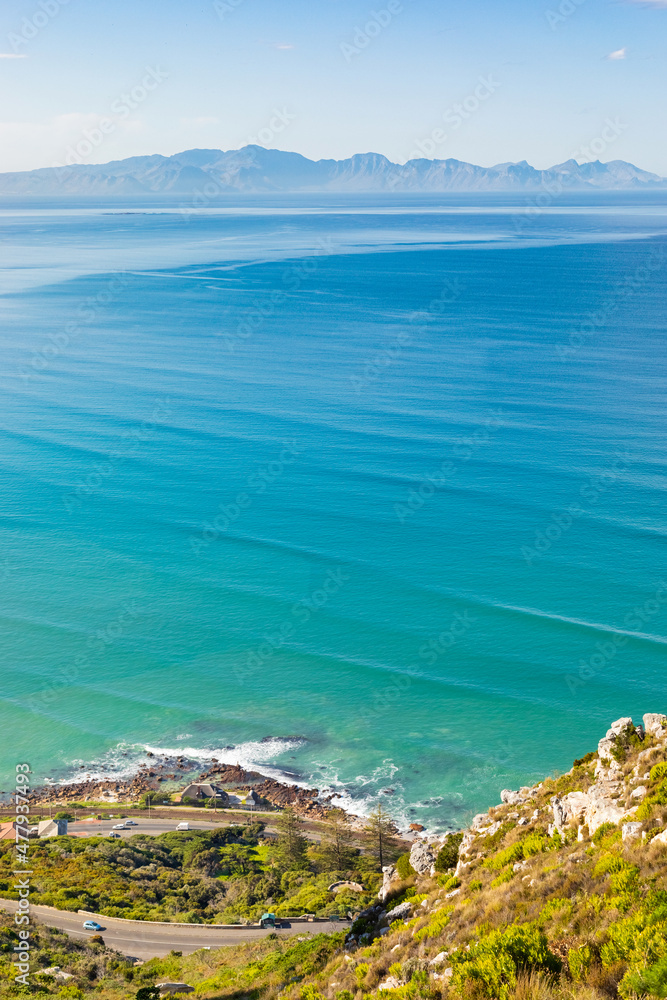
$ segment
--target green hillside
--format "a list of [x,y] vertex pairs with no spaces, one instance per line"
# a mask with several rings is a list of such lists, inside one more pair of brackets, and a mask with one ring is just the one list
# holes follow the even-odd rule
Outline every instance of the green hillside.
[[[43,930],[34,968],[58,965],[74,974],[66,987],[34,974],[32,990],[69,999],[134,997],[139,989],[165,980],[190,982],[201,997],[361,1000],[366,997],[480,1000],[609,1000],[640,997],[667,998],[667,732],[664,717],[646,717],[648,733],[624,719],[614,725],[595,752],[584,755],[567,774],[547,779],[533,788],[503,793],[504,802],[476,819],[459,846],[452,838],[431,845],[417,844],[385,872],[385,898],[365,908],[349,933],[290,940],[266,939],[261,943],[154,960],[136,968],[98,945],[76,946],[62,936]],[[0,942],[6,994],[14,992],[9,963],[13,937],[6,918]]]

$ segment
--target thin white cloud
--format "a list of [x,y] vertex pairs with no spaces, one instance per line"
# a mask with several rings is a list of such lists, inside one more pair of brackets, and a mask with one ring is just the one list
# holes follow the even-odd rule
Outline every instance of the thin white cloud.
[[291,50],[295,47],[293,44],[283,43],[276,43],[274,47],[279,50]]
[[27,58],[26,54],[10,53],[0,53],[0,59],[18,59]]
[[614,61],[618,60],[622,60],[626,59],[627,48],[625,47],[618,50],[612,52],[607,55],[606,59]]

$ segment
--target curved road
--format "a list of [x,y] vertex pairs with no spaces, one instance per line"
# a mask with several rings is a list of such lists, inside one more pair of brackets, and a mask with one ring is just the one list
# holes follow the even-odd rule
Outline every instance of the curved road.
[[[106,945],[129,957],[146,960],[155,957],[163,957],[173,949],[187,955],[204,947],[215,948],[255,940],[266,936],[272,931],[254,927],[240,926],[238,930],[211,925],[197,925],[157,924],[99,916],[98,921],[105,929],[101,933]],[[83,930],[82,924],[87,917],[81,914],[57,910],[50,907],[32,905],[31,910],[31,919],[65,931],[72,937],[82,939],[91,938],[91,933]],[[282,936],[330,933],[349,927],[349,921],[294,922],[291,927],[275,931]],[[16,913],[17,901],[0,899],[0,908],[11,913]]]

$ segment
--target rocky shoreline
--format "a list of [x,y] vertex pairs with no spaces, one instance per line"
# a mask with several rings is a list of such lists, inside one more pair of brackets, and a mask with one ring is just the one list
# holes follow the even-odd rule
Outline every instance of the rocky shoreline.
[[141,763],[133,777],[84,777],[80,780],[43,785],[34,790],[33,804],[66,804],[76,802],[106,802],[110,804],[136,802],[148,794],[164,790],[166,797],[176,791],[176,782],[182,786],[192,781],[211,781],[240,792],[254,791],[261,801],[277,809],[292,808],[305,819],[324,820],[331,807],[330,802],[334,794],[321,799],[319,790],[304,788],[294,784],[284,783],[252,770],[246,770],[238,765],[225,765],[213,760],[211,768],[201,771],[199,763],[185,756],[161,757],[148,752],[149,763]]

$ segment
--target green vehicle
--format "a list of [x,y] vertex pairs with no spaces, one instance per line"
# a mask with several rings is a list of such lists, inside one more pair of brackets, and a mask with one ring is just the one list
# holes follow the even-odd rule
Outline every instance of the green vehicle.
[[281,926],[281,921],[276,918],[275,914],[266,912],[261,916],[259,923],[262,928],[275,928]]

